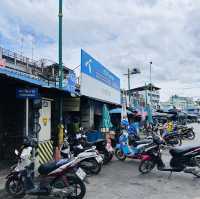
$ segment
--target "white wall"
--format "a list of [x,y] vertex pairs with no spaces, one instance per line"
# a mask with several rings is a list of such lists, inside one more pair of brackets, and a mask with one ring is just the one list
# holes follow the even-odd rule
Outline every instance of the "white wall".
[[113,103],[120,104],[121,102],[120,90],[115,89],[93,78],[86,74],[82,73],[81,76],[81,95],[83,95],[97,99],[99,99],[104,101]]

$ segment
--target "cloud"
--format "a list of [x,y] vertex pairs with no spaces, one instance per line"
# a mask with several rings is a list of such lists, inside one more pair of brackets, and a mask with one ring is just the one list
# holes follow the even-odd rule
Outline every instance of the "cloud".
[[[128,67],[139,67],[141,70],[141,75],[135,75],[132,80],[132,87],[142,85],[146,82],[149,82],[149,62],[153,61],[152,70],[152,78],[153,82],[162,88],[161,95],[163,100],[167,99],[170,94],[175,93],[185,95],[196,95],[197,89],[179,89],[182,87],[198,87],[200,67],[199,66],[200,60],[199,56],[200,46],[200,28],[199,24],[200,12],[200,1],[182,0],[134,0],[108,0],[65,0],[63,7],[63,53],[64,63],[71,68],[75,67],[80,64],[80,49],[83,48],[112,71],[122,78],[122,87],[126,87],[127,81],[123,75],[127,70]],[[34,46],[34,57],[38,59],[44,57],[57,61],[58,13],[58,1],[46,0],[1,0],[0,25],[0,44],[8,48],[19,51],[22,37],[24,41],[23,52],[30,57],[31,53],[32,43]]]

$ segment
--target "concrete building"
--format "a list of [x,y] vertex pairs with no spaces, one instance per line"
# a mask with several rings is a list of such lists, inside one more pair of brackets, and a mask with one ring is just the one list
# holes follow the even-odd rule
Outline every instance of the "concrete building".
[[128,97],[130,93],[130,106],[134,107],[138,105],[151,104],[154,109],[157,109],[160,104],[160,93],[159,90],[161,89],[151,84],[149,84],[144,86],[135,88],[128,91],[127,90],[127,95]]
[[167,110],[171,109],[174,106],[178,109],[185,111],[189,110],[187,109],[192,109],[197,108],[198,105],[197,104],[193,99],[192,97],[185,97],[176,95],[172,95],[174,96],[171,96],[167,102],[161,102],[161,108]]
[[14,149],[19,148],[23,142],[24,136],[28,136],[37,137],[39,146],[36,160],[40,163],[48,162],[52,158],[53,152],[53,147],[52,142],[56,143],[58,135],[57,134],[57,126],[59,122],[59,97],[62,92],[64,104],[66,99],[71,98],[72,90],[75,89],[75,82],[73,82],[71,77],[73,72],[70,69],[64,68],[63,88],[59,90],[58,83],[59,76],[58,75],[59,68],[57,63],[45,60],[35,61],[22,55],[0,47],[0,90],[1,92],[0,105],[0,162],[3,160],[14,160]]

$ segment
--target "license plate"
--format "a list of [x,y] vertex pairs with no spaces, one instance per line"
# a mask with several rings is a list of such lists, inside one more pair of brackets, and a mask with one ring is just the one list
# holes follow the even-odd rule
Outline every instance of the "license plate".
[[76,171],[76,175],[82,180],[84,180],[86,176],[86,173],[80,168]]
[[96,159],[98,163],[101,163],[103,160],[104,159],[100,156],[97,156]]

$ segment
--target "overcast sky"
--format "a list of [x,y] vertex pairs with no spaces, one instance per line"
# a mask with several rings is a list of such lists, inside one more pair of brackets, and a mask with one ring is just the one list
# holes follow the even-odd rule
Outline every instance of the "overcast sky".
[[[200,11],[200,0],[63,0],[64,5],[63,12],[63,57],[65,65],[70,68],[74,68],[80,64],[80,51],[82,47],[85,50],[110,70],[121,78],[122,88],[127,88],[127,82],[123,76],[128,67],[140,67],[141,74],[132,76],[131,87],[141,86],[149,82],[149,62],[152,61],[152,80],[154,84],[162,88],[161,93],[161,100],[167,100],[170,95],[175,93],[186,96],[200,97]],[[58,0],[1,0],[0,5],[0,45],[11,50],[20,52],[22,47],[24,55],[31,56],[32,42],[34,50],[34,59],[45,58],[57,61],[58,11]]]

